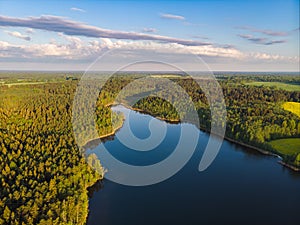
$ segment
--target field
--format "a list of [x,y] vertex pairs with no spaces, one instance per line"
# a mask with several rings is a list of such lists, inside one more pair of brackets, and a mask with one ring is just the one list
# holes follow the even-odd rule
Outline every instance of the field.
[[286,155],[293,155],[297,153],[300,153],[300,138],[288,138],[284,139],[281,139],[275,140],[268,142],[272,147],[273,148],[280,153]]
[[8,85],[6,86],[10,87],[18,85],[28,85],[43,84],[47,82],[17,82],[19,83],[15,83],[3,84],[4,85]]
[[294,84],[290,84],[282,82],[249,82],[245,83],[245,85],[260,86],[271,87],[275,87],[279,89],[282,89],[288,91],[300,91],[300,85]]
[[291,112],[295,114],[300,117],[300,103],[294,102],[285,102],[285,104],[284,102],[282,106],[283,108],[283,109]]
[[181,75],[171,74],[153,74],[155,75],[151,75],[151,77],[156,78],[181,78],[182,76]]

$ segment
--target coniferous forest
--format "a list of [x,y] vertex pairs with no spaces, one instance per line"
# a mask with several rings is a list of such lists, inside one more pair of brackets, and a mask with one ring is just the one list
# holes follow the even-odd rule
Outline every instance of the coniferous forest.
[[[85,224],[88,213],[88,203],[87,188],[104,177],[103,168],[98,164],[98,173],[91,168],[82,155],[82,150],[77,145],[73,134],[72,123],[72,104],[77,85],[81,74],[31,74],[24,73],[9,75],[2,72],[0,88],[0,198],[0,224]],[[300,148],[288,149],[282,149],[278,147],[280,141],[299,143],[300,133],[300,118],[296,111],[300,102],[300,92],[297,88],[300,84],[300,80],[298,76],[268,75],[231,75],[222,74],[217,76],[225,98],[227,121],[221,121],[219,125],[226,126],[226,137],[238,142],[259,148],[265,151],[274,153],[282,157],[283,161],[294,168],[300,168]],[[146,76],[145,74],[121,74],[110,78],[99,94],[95,111],[95,119],[100,137],[113,131],[110,105],[114,103],[129,105],[132,96],[141,94],[141,90],[132,88],[122,99],[116,99],[117,94],[128,84],[134,80]],[[165,85],[145,83],[145,91],[156,90],[159,96],[150,96],[140,99],[132,107],[168,121],[180,121],[180,114],[175,108],[186,107],[176,102],[176,93],[167,93]],[[189,95],[196,107],[199,117],[200,128],[209,131],[211,124],[211,118],[209,105],[204,93],[195,81],[188,76],[176,75],[170,79],[184,89]],[[118,125],[122,125],[123,115],[113,113],[113,117]],[[288,102],[295,105],[295,109],[283,107]],[[168,97],[174,98],[175,107],[167,101]],[[213,85],[208,81],[202,80],[203,85]]]

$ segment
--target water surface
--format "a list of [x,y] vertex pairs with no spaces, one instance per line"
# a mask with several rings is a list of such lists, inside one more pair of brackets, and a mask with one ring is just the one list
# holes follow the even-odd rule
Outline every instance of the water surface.
[[[203,172],[198,171],[199,163],[210,134],[199,131],[199,141],[195,152],[187,164],[175,175],[166,181],[153,185],[141,187],[124,186],[107,180],[97,184],[90,192],[88,225],[122,225],[129,224],[134,225],[138,224],[149,225],[195,225],[201,224],[208,225],[235,224],[240,225],[271,224],[278,225],[299,224],[300,182],[300,174],[283,167],[277,163],[278,159],[260,154],[255,151],[237,145],[224,140],[220,152],[211,166]],[[169,156],[176,145],[180,134],[180,124],[167,124],[167,134],[162,143],[156,149],[146,152],[134,151],[122,144],[116,136],[99,145],[104,145],[114,157],[124,162],[135,165],[149,165],[160,161]],[[138,138],[147,138],[150,134],[148,123],[153,117],[130,110],[129,123],[131,129]],[[101,146],[88,149],[88,153],[99,153]],[[122,111],[129,110],[121,106],[117,106],[114,110]],[[122,127],[118,132],[124,132],[126,127]],[[192,125],[188,125],[192,129],[196,128]]]

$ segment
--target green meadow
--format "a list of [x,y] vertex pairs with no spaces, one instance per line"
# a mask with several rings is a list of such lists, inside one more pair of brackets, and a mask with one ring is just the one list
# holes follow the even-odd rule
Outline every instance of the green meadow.
[[244,84],[247,85],[256,86],[273,87],[280,89],[282,89],[288,91],[300,91],[300,85],[295,84],[291,84],[282,82],[248,82]]
[[274,149],[280,153],[286,155],[293,155],[299,153],[300,153],[300,138],[284,138],[286,139],[281,139],[273,140],[269,142],[268,142],[271,146]]

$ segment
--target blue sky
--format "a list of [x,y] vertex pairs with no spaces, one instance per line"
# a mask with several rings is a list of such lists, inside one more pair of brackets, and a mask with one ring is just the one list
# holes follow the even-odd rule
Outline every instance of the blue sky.
[[0,65],[2,69],[34,69],[38,68],[42,70],[57,69],[66,69],[83,70],[95,59],[106,51],[114,49],[137,49],[141,52],[145,51],[156,59],[158,54],[169,54],[171,58],[178,54],[182,54],[181,48],[201,57],[212,70],[247,71],[299,71],[299,1],[199,1],[62,1],[14,1],[0,1]]

